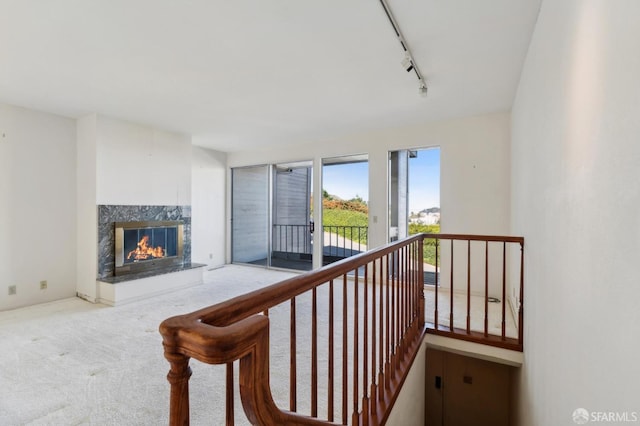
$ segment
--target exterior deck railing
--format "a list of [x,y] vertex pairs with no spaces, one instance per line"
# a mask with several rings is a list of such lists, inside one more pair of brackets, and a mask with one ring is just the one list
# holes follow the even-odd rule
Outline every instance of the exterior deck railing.
[[274,224],[272,232],[272,251],[287,254],[299,254],[311,255],[313,246],[313,234],[314,230],[312,224],[292,225]]
[[279,258],[304,259],[311,262],[314,241],[322,241],[323,246],[322,252],[325,265],[345,258],[359,254],[367,250],[368,232],[368,226],[332,225],[322,225],[322,239],[314,238],[315,226],[311,224],[274,224],[272,228],[272,256]]
[[324,225],[323,228],[324,235],[323,242],[323,254],[325,258],[336,259],[344,258],[358,254],[367,250],[368,234],[368,226],[346,226]]

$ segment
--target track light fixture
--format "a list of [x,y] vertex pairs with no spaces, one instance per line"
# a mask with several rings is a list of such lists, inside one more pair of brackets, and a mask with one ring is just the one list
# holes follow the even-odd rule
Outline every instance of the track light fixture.
[[404,58],[401,62],[402,65],[407,72],[413,71],[418,79],[419,85],[418,91],[421,96],[426,97],[427,95],[427,86],[425,81],[412,55],[408,45],[404,38],[396,21],[388,5],[385,0],[379,0],[391,25],[404,51]]
[[428,96],[427,95],[428,89],[426,83],[421,78],[419,88],[418,90],[420,95],[424,97]]
[[413,61],[411,57],[405,52],[405,57],[401,62],[406,71],[409,72],[414,69]]

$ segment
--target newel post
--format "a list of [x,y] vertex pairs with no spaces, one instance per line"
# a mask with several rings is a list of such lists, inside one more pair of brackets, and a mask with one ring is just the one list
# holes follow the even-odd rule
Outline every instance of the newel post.
[[165,358],[170,362],[170,369],[167,378],[171,386],[170,399],[170,419],[169,424],[172,426],[184,426],[189,425],[189,403],[188,382],[192,372],[189,366],[189,357],[178,353],[170,352],[169,348],[165,347]]

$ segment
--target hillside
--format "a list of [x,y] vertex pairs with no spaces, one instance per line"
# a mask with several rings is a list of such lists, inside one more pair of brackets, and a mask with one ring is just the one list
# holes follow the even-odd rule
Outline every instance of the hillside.
[[[367,244],[368,236],[368,205],[359,197],[349,200],[343,200],[325,193],[323,199],[323,226],[336,226],[340,228],[329,230],[345,238],[365,244]],[[350,227],[362,227],[360,228],[348,228]]]

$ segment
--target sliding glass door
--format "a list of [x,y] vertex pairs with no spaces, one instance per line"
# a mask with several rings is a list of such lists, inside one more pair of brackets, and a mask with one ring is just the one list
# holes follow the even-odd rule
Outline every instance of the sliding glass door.
[[273,166],[273,215],[271,253],[271,266],[289,269],[308,270],[312,269],[314,225],[312,221],[312,162],[300,162],[298,163],[279,164]]
[[231,210],[232,224],[231,228],[232,262],[299,270],[312,270],[314,224],[311,220],[312,214],[312,165],[311,161],[282,164],[236,168],[232,169],[232,206]]
[[267,266],[269,262],[269,166],[255,166],[255,167],[232,168],[232,206],[231,213],[232,263],[247,263]]

